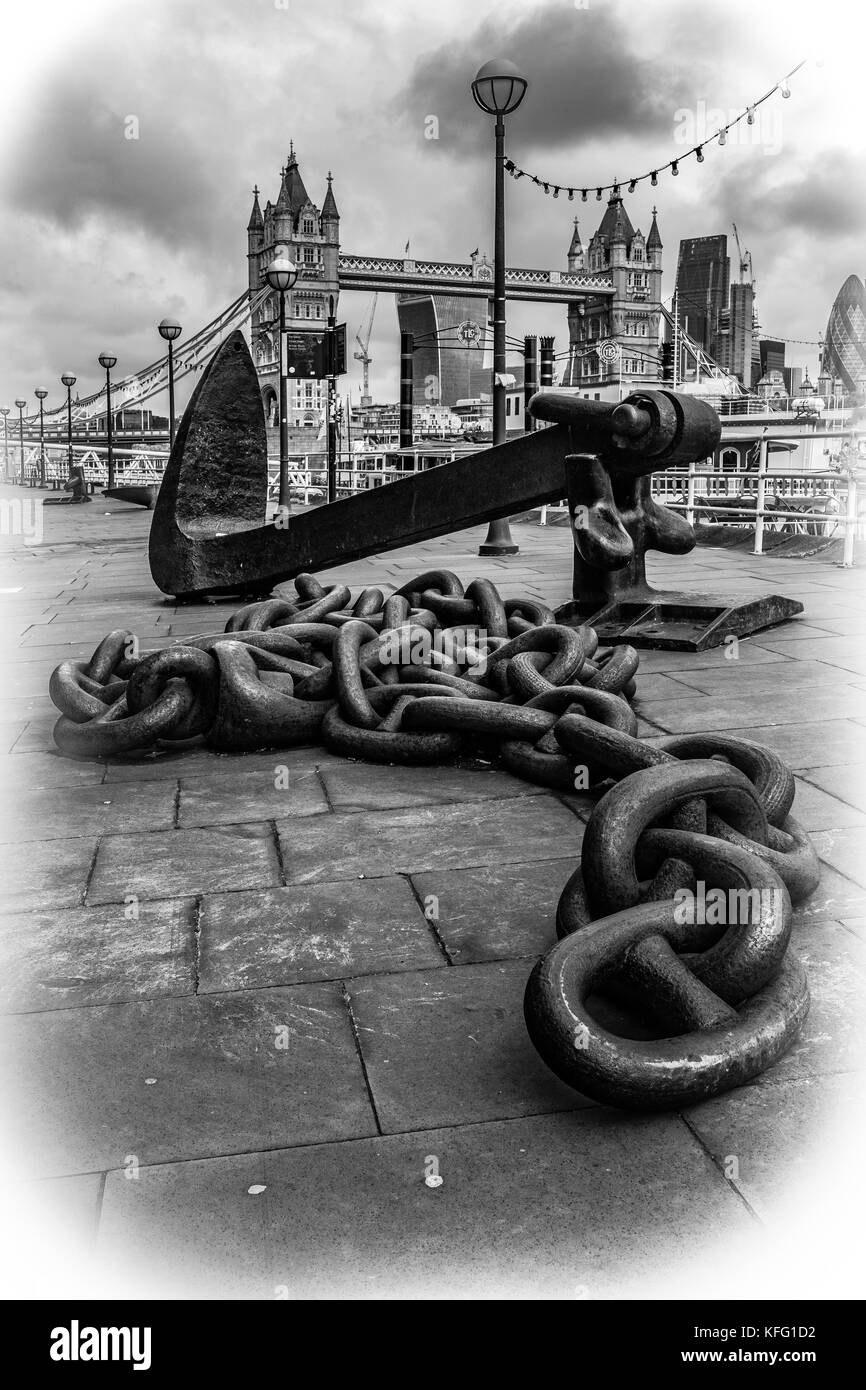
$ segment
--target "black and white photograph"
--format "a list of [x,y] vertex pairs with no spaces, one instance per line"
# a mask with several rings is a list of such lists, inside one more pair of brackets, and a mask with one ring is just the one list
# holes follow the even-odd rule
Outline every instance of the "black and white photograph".
[[637,1317],[657,1329],[645,1370],[716,1363],[829,1365],[845,1344],[824,1326],[834,1307],[862,1299],[866,926],[866,157],[862,10],[843,0],[400,0],[82,0],[9,1],[1,18],[0,427],[0,1029],[2,1294],[8,1316],[42,1319],[22,1341],[27,1369],[210,1370],[172,1340],[201,1306],[215,1372],[228,1328],[255,1325],[260,1354],[303,1327],[282,1303],[579,1303],[577,1324],[638,1357]]

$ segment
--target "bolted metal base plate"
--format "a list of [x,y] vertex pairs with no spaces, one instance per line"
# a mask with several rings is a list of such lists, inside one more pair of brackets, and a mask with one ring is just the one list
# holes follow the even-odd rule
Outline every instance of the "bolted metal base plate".
[[730,636],[743,637],[787,621],[804,611],[801,602],[778,595],[767,595],[745,600],[690,593],[646,590],[633,596],[627,592],[602,608],[572,600],[556,611],[557,622],[573,626],[588,622],[597,632],[601,645],[628,644],[637,648],[699,652],[722,644]]

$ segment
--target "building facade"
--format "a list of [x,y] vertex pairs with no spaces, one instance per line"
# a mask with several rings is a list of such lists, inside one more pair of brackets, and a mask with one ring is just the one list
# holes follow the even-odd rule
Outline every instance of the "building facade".
[[[584,251],[576,218],[568,255],[568,270],[609,271],[615,291],[612,297],[590,297],[568,305],[569,354],[560,385],[591,395],[607,395],[622,382],[623,392],[659,382],[659,334],[661,315],[662,246],[655,207],[648,237],[633,227],[620,195],[615,192],[610,198],[598,228]],[[619,354],[599,353],[597,346],[610,339],[619,346]]]
[[679,321],[683,329],[704,351],[713,357],[723,312],[728,308],[730,285],[730,262],[727,251],[727,237],[724,234],[680,240],[676,277],[677,309]]
[[842,286],[831,309],[823,344],[820,367],[821,376],[833,383],[838,382],[844,392],[862,394],[866,391],[866,289],[862,280],[856,275],[850,275]]
[[[286,306],[290,361],[311,358],[314,345],[320,340],[326,327],[331,296],[336,313],[338,294],[339,216],[329,173],[322,206],[315,205],[306,190],[292,144],[284,169],[276,203],[267,202],[262,211],[257,187],[247,230],[248,283],[251,302],[263,290],[267,265],[281,253],[294,262],[300,272],[295,286],[286,294]],[[260,381],[265,416],[269,425],[278,424],[279,362],[279,295],[274,291],[254,310],[251,321],[251,351]],[[289,382],[289,421],[291,430],[318,433],[323,423],[326,401],[326,382],[300,376]]]
[[[400,331],[413,333],[414,344],[413,404],[417,407],[436,405],[453,408],[458,399],[474,396],[482,389],[489,389],[492,366],[492,301],[485,298],[461,296],[457,294],[403,294],[395,296]],[[492,284],[494,271],[485,254],[476,252],[470,257],[474,279]]]

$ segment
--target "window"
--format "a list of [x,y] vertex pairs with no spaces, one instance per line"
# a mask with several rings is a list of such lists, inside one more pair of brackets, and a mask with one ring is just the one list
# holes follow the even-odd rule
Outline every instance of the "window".
[[640,326],[640,334],[642,337],[646,337],[647,333],[646,323],[642,322]]
[[643,250],[639,247],[635,247],[633,253],[633,259],[636,261],[641,261],[643,258]]
[[303,220],[303,233],[306,235],[311,235],[315,233],[315,223],[313,218],[309,217],[305,217]]
[[304,247],[303,258],[305,264],[314,264],[316,260],[316,247]]
[[319,304],[315,305],[316,311],[315,315],[317,319],[321,319],[322,315],[322,306]]

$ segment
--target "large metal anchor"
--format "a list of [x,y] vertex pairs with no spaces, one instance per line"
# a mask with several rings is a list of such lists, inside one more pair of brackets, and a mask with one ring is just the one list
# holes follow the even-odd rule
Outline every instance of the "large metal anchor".
[[214,355],[181,420],[154,511],[149,548],[151,573],[160,590],[184,599],[215,593],[265,593],[281,581],[568,498],[575,538],[573,600],[558,611],[557,621],[575,626],[590,620],[604,642],[698,650],[779,622],[803,610],[801,604],[775,595],[749,601],[654,590],[646,581],[645,556],[648,548],[680,555],[694,548],[695,534],[685,520],[652,499],[650,476],[654,471],[705,458],[720,439],[720,422],[711,407],[696,399],[665,390],[637,391],[619,405],[585,400],[553,391],[539,391],[530,403],[533,415],[554,425],[515,440],[290,518],[267,523],[267,439],[256,371],[242,334],[235,330]]

